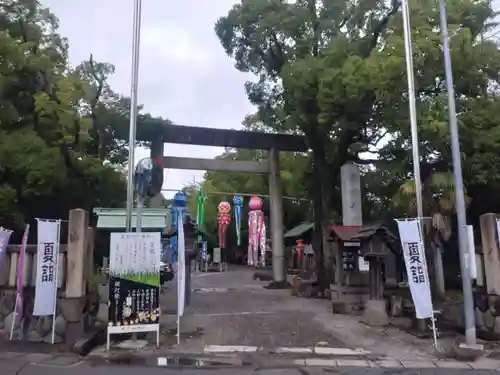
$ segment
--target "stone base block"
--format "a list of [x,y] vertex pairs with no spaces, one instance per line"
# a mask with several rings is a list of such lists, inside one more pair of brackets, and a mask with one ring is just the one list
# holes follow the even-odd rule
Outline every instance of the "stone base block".
[[82,319],[82,312],[85,305],[85,298],[84,297],[80,298],[61,298],[59,303],[63,317],[65,318],[67,322],[74,323],[80,322]]
[[196,323],[196,319],[192,316],[190,314],[186,314],[180,318],[179,330],[181,335],[190,334],[196,333],[198,328]]
[[345,314],[349,311],[346,310],[348,310],[345,302],[337,301],[332,301],[332,312],[335,314]]
[[469,345],[461,343],[454,347],[455,357],[460,360],[475,361],[484,354],[484,346],[479,344],[473,345]]
[[365,302],[364,316],[363,314],[365,323],[371,326],[383,326],[388,324],[389,320],[386,309],[386,304],[384,300],[369,300]]

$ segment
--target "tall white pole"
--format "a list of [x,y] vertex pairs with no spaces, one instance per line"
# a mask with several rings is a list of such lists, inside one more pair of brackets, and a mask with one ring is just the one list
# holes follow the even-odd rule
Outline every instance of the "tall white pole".
[[132,217],[134,197],[134,184],[133,186],[134,168],[135,164],[134,160],[136,137],[136,133],[138,109],[138,91],[139,69],[140,43],[141,20],[142,4],[142,0],[134,0],[133,27],[132,61],[131,77],[130,108],[129,142],[128,176],[127,185],[126,228],[126,232],[131,232],[132,222]]
[[466,211],[464,193],[459,139],[456,115],[455,96],[449,42],[447,18],[444,0],[439,0],[440,20],[440,26],[443,39],[443,49],[445,69],[445,76],[448,99],[448,111],[451,142],[454,179],[456,201],[455,205],[456,209],[459,234],[459,247],[462,285],[464,304],[465,330],[466,344],[471,345],[476,345],[476,333],[472,284],[469,263],[466,261],[468,252],[467,246],[468,242],[466,218]]
[[[413,62],[413,56],[411,36],[410,16],[408,4],[408,0],[402,0],[402,10],[406,64],[408,84],[408,94],[410,118],[412,145],[413,163],[416,201],[417,205],[417,214],[421,232],[421,240],[424,247],[425,245],[425,234],[423,224],[423,210],[422,187],[420,169],[419,142],[418,137],[418,130],[416,110],[415,85]],[[437,334],[435,323],[434,313],[431,318],[433,335],[435,348],[438,349]],[[424,260],[426,269],[428,261]]]
[[409,15],[408,0],[402,0],[402,9],[406,65],[408,85],[408,95],[410,118],[411,134],[412,144],[413,164],[415,187],[417,210],[418,219],[423,219],[422,187],[420,171],[419,143],[418,136],[417,118],[416,111],[415,86],[414,78],[413,57],[411,37],[411,32]]

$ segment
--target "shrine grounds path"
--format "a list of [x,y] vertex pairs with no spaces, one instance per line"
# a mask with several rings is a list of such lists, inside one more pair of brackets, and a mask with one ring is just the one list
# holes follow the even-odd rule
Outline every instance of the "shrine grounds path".
[[[158,375],[162,374],[187,375],[217,374],[222,375],[325,375],[332,374],[355,375],[380,375],[385,374],[412,375],[483,375],[500,373],[500,361],[484,358],[472,363],[435,357],[430,340],[422,340],[391,326],[376,329],[365,326],[357,316],[332,314],[330,303],[326,300],[292,297],[289,290],[268,290],[263,287],[266,283],[253,280],[253,268],[233,266],[223,273],[194,273],[192,279],[192,304],[186,311],[186,317],[199,331],[181,334],[181,344],[177,345],[172,333],[176,328],[176,284],[172,281],[161,296],[163,333],[160,348],[156,350],[154,337],[148,337],[145,346],[131,352],[106,352],[98,348],[86,358],[68,354],[49,354],[0,352],[0,375],[137,375]],[[295,352],[281,352],[283,348],[294,348]]]
[[[433,359],[432,341],[418,339],[414,336],[392,327],[381,329],[370,328],[360,321],[359,317],[344,315],[334,315],[331,311],[331,303],[327,300],[299,298],[291,296],[290,290],[268,290],[263,287],[268,283],[253,280],[254,268],[230,265],[228,271],[217,273],[192,273],[192,304],[186,311],[187,319],[202,330],[199,334],[183,337],[180,346],[174,347],[177,352],[201,352],[208,346],[214,345],[239,347],[254,346],[271,352],[281,347],[294,347],[309,348],[317,346],[325,346],[333,348],[363,349],[378,357],[389,357],[401,359]],[[173,280],[161,297],[162,312],[172,313],[163,315],[163,323],[168,326],[175,327],[176,293],[176,284]]]

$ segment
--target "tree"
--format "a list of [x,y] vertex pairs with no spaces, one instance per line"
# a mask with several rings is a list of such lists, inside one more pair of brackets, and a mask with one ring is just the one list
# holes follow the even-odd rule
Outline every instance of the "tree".
[[[115,71],[112,65],[95,61],[92,56],[73,70],[67,63],[69,43],[57,33],[58,21],[48,9],[43,8],[37,0],[7,0],[0,3],[0,224],[13,228],[20,228],[35,217],[65,218],[69,209],[79,207],[89,210],[96,206],[117,207],[123,206],[125,199],[125,177],[122,166],[128,157],[128,144],[123,139],[128,139],[129,99],[116,94],[110,87],[106,79]],[[153,119],[150,115],[141,114],[139,119],[142,123],[141,132],[155,132],[156,125],[167,120]]]
[[247,84],[247,91],[250,99],[259,109],[258,115],[265,125],[274,129],[303,133],[312,151],[312,166],[314,170],[310,193],[314,203],[316,237],[314,247],[317,257],[319,280],[326,288],[332,277],[326,270],[331,270],[331,254],[323,254],[323,228],[331,206],[331,187],[337,183],[341,166],[348,161],[362,162],[358,154],[379,140],[382,125],[375,107],[376,93],[370,83],[367,59],[378,45],[391,17],[397,12],[400,2],[394,1],[387,7],[385,2],[362,1],[357,3],[308,0],[289,2],[274,0],[244,1],[240,4],[235,5],[228,15],[217,22],[216,31],[226,52],[235,59],[238,69],[256,74],[259,78],[258,82]]
[[[399,1],[353,1],[301,0],[294,1],[270,0],[244,0],[216,23],[216,31],[227,54],[234,58],[237,69],[254,73],[259,79],[246,85],[249,99],[258,106],[258,117],[263,125],[275,131],[299,132],[305,135],[311,149],[314,172],[312,195],[314,203],[316,229],[325,224],[325,218],[335,201],[333,186],[337,185],[341,165],[350,160],[360,165],[372,164],[378,174],[384,166],[404,171],[396,180],[403,181],[411,177],[410,142],[403,33]],[[489,138],[486,132],[498,128],[493,115],[497,104],[495,87],[499,70],[498,48],[493,42],[479,38],[490,27],[493,14],[490,4],[468,0],[449,0],[448,5],[452,52],[463,147],[466,168],[477,171],[475,176],[467,174],[469,181],[481,182],[480,177],[497,175],[496,167],[484,166],[485,175],[477,170],[499,144],[495,136]],[[414,47],[422,171],[423,181],[434,171],[451,171],[446,115],[447,111],[438,10],[435,3],[425,0],[412,0],[410,4]],[[321,234],[318,232],[314,247],[319,260],[323,258]],[[326,286],[331,278],[320,268],[320,280]],[[376,155],[375,160],[368,160],[362,156],[366,151]],[[476,152],[480,142],[481,152]]]

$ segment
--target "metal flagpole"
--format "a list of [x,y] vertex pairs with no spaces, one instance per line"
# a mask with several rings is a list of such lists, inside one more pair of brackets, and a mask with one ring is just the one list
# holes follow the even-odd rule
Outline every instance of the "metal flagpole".
[[[408,96],[410,116],[413,162],[416,201],[417,207],[417,218],[419,225],[421,242],[425,253],[424,229],[422,220],[424,217],[423,209],[422,188],[420,169],[419,142],[416,109],[415,86],[411,35],[410,16],[408,0],[402,0],[402,10],[405,52],[408,87]],[[433,332],[433,336],[435,348],[439,350],[437,339],[437,332],[435,322],[434,312],[431,318],[431,328]],[[425,260],[425,266],[427,270],[427,264]]]
[[408,96],[410,116],[413,162],[414,176],[418,218],[423,218],[422,188],[420,170],[419,144],[418,137],[417,119],[416,112],[415,86],[414,79],[413,56],[412,48],[410,23],[409,16],[408,0],[402,0],[402,9],[405,49],[406,65],[408,85]]
[[459,246],[462,284],[464,304],[465,330],[466,345],[476,345],[476,332],[474,310],[472,286],[469,264],[466,260],[468,252],[467,245],[468,241],[467,234],[466,212],[463,185],[462,169],[460,155],[460,148],[457,124],[455,102],[455,96],[449,43],[448,28],[446,12],[444,0],[439,0],[440,22],[440,26],[443,39],[443,49],[445,69],[445,76],[448,99],[448,111],[451,142],[456,204],[455,202],[459,234]]
[[133,31],[132,60],[131,80],[130,107],[129,143],[128,175],[127,188],[126,223],[126,232],[131,232],[132,222],[132,216],[134,196],[134,187],[133,183],[134,169],[134,158],[136,138],[136,133],[138,109],[137,105],[138,101],[138,85],[139,67],[140,45],[141,18],[142,4],[142,0],[134,0]]
[[60,248],[61,226],[61,220],[57,220],[57,240],[55,248],[55,275],[54,280],[55,284],[54,297],[54,304],[52,317],[53,317],[52,321],[51,342],[53,345],[55,342],[55,330],[57,310],[57,298],[59,274],[59,254]]

